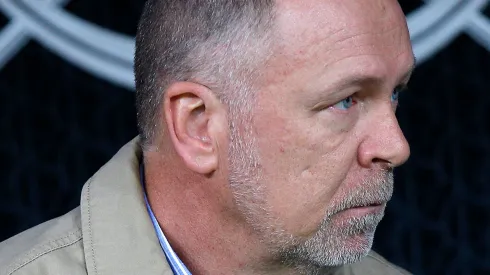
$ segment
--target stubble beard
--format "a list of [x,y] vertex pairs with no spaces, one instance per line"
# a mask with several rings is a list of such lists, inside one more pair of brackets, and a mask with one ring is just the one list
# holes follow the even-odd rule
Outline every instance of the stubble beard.
[[358,217],[351,217],[347,219],[337,219],[337,214],[340,214],[342,210],[348,209],[357,205],[362,205],[366,202],[381,200],[387,201],[391,198],[393,191],[393,174],[390,170],[379,173],[372,178],[364,180],[360,186],[366,186],[350,193],[331,209],[328,210],[317,231],[313,236],[295,246],[287,248],[282,253],[283,261],[293,266],[296,266],[305,271],[304,274],[319,274],[330,268],[337,267],[346,264],[354,263],[359,261],[368,254],[372,246],[375,233],[377,226],[384,216],[384,209],[386,205],[384,203],[382,211]]
[[354,217],[340,222],[336,220],[336,214],[343,210],[367,201],[382,199],[390,200],[393,190],[393,173],[389,171],[377,173],[375,177],[365,180],[360,186],[366,187],[352,192],[328,210],[316,233],[307,239],[295,236],[287,232],[278,217],[274,216],[267,202],[265,186],[261,181],[261,169],[258,148],[249,125],[241,126],[245,131],[246,135],[240,135],[237,130],[239,125],[232,123],[230,129],[229,168],[229,181],[236,205],[248,224],[256,234],[261,242],[268,248],[270,257],[266,262],[272,266],[281,266],[295,269],[301,274],[320,274],[342,265],[357,262],[367,255],[372,246],[375,229],[383,217],[384,212],[358,217]]

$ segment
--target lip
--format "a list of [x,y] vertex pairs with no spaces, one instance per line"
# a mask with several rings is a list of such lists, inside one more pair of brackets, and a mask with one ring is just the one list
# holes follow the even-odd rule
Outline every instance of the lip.
[[349,208],[342,211],[341,210],[342,215],[353,216],[360,217],[368,215],[378,214],[382,212],[384,209],[384,205],[386,204],[371,204],[373,205],[366,206],[362,206]]

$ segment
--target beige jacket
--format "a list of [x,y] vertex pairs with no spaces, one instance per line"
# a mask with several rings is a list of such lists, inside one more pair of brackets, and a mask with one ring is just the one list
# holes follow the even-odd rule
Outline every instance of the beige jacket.
[[[80,206],[65,215],[42,224],[0,243],[0,275],[29,275],[33,274],[54,275],[173,275],[161,248],[145,206],[139,175],[139,159],[141,152],[137,138],[124,147],[84,185],[81,197]],[[381,275],[390,274],[409,274],[405,271],[392,265],[373,251],[359,263],[343,267],[337,274]]]

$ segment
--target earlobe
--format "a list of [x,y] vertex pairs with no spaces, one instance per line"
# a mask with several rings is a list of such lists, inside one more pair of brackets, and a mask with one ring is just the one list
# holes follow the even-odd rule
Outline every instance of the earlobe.
[[173,84],[165,91],[164,100],[164,113],[169,135],[177,152],[180,156],[188,168],[200,174],[210,174],[218,168],[219,153],[217,144],[220,138],[212,125],[216,125],[215,120],[221,120],[220,103],[212,91],[203,85],[187,82],[178,82]]

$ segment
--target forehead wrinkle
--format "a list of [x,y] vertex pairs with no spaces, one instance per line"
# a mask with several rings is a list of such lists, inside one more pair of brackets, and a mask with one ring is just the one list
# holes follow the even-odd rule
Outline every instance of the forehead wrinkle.
[[[400,29],[400,26],[394,26],[386,30],[373,32],[374,31],[368,30],[351,34],[347,34],[344,36],[332,41],[328,41],[325,39],[326,42],[330,42],[333,45],[338,45],[340,46],[353,40],[355,42],[359,40],[363,40],[364,37],[367,43],[371,40],[379,38],[384,38],[389,41],[393,41],[393,43],[382,43],[381,48],[389,47],[393,47],[399,43],[401,44],[403,40],[402,29]],[[350,42],[349,46],[353,45]],[[332,48],[337,50],[337,47]],[[397,38],[396,40],[392,38]],[[365,41],[360,41],[362,43]],[[330,37],[333,38],[334,36]],[[366,43],[364,44],[370,44]]]
[[[396,16],[396,12],[390,12],[391,16],[380,19],[373,15],[360,16],[360,21],[352,20],[348,17],[359,13],[354,11],[350,11],[347,7],[353,5],[361,7],[360,3],[342,0],[343,1],[329,1],[334,5],[326,5],[316,9],[305,8],[305,6],[313,6],[313,1],[307,1],[304,6],[296,6],[299,2],[290,2],[284,5],[277,22],[276,42],[274,44],[273,58],[268,61],[268,72],[264,75],[265,83],[274,83],[290,75],[308,64],[312,60],[318,60],[317,56],[322,55],[323,63],[333,63],[341,56],[356,54],[391,54],[390,60],[396,58],[404,49],[388,52],[384,50],[396,48],[406,42],[403,24],[397,24],[400,20]],[[299,21],[295,25],[295,20],[302,18],[306,15],[311,15],[313,20]],[[379,43],[381,39],[387,42]],[[374,33],[373,28],[379,30]],[[378,1],[377,5],[384,4]],[[312,23],[307,26],[307,22]],[[325,27],[315,27],[320,25]]]
[[[305,44],[318,45],[318,42],[329,41],[334,43],[342,41],[333,41],[329,38],[335,37],[340,33],[346,33],[346,38],[358,36],[376,29],[381,33],[389,33],[397,29],[397,23],[402,23],[396,11],[390,12],[386,12],[386,1],[366,0],[365,1],[359,0],[354,1],[344,0],[339,1],[332,0],[328,1],[305,1],[302,6],[296,5],[297,1],[281,1],[283,8],[278,8],[279,14],[277,20],[279,32],[285,34],[283,38],[300,37],[303,45]],[[311,23],[310,26],[304,26],[305,21]],[[352,35],[347,32],[362,32]],[[369,4],[366,8],[367,1]]]
[[[389,28],[385,33],[368,32],[357,34],[353,36],[345,37],[338,39],[333,48],[329,48],[325,52],[335,52],[335,54],[329,54],[333,58],[325,61],[324,68],[327,69],[330,67],[343,60],[356,57],[370,57],[379,56],[381,60],[387,58],[393,62],[391,65],[396,67],[396,71],[401,71],[400,75],[398,79],[399,83],[407,80],[410,76],[415,66],[413,53],[411,50],[411,58],[412,60],[409,65],[406,65],[407,61],[403,60],[404,56],[407,52],[407,48],[403,46],[397,47],[398,46],[403,45],[404,40],[400,37],[404,35],[396,35],[400,39],[392,39],[390,43],[369,43],[369,40],[374,40],[379,41],[376,37],[389,35],[391,33],[402,33],[402,29],[396,26]],[[383,72],[362,74],[353,77],[355,83],[362,82],[359,80],[370,80],[370,82],[380,82],[375,80],[381,80],[381,78],[375,75],[384,75],[388,73],[384,71]],[[367,36],[366,41],[358,43],[349,41],[357,38],[361,39],[363,35]],[[367,71],[376,66],[364,66],[365,70]],[[395,51],[390,53],[385,50],[388,49],[398,49]],[[352,50],[358,53],[352,56]],[[400,64],[403,68],[399,69]],[[400,63],[399,61],[401,57],[402,61]],[[389,68],[384,68],[385,70],[389,70]],[[388,63],[387,67],[391,67]]]
[[[383,31],[374,32],[370,30],[365,30],[353,32],[349,32],[344,28],[339,28],[325,32],[320,30],[312,31],[307,30],[302,33],[300,39],[293,39],[297,41],[303,41],[300,43],[287,43],[286,39],[282,39],[275,51],[277,56],[287,57],[289,62],[301,61],[315,56],[315,54],[327,54],[338,50],[361,49],[364,51],[371,51],[377,48],[381,50],[392,48],[397,48],[397,45],[404,43],[402,26],[391,26]],[[375,43],[380,39],[384,39],[387,43]],[[339,53],[329,55],[334,57]],[[286,36],[284,38],[291,38]]]

